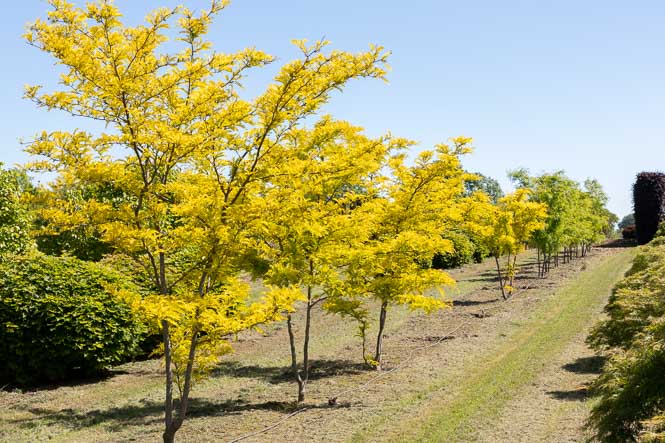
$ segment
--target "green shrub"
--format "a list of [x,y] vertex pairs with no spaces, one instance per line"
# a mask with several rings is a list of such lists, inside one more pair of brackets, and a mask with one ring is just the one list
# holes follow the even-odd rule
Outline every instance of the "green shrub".
[[134,355],[146,329],[128,305],[115,294],[114,289],[131,289],[118,274],[102,266],[72,258],[33,255],[17,257],[0,265],[0,358],[4,362],[0,369],[0,378],[6,383],[25,385],[62,380],[72,376],[88,376],[98,373],[111,365],[126,361]]
[[474,248],[473,257],[473,263],[482,263],[484,259],[490,256],[490,251],[488,247],[479,239],[471,235],[470,239],[473,244]]
[[0,254],[12,254],[23,253],[31,248],[32,241],[30,236],[31,216],[26,206],[22,201],[22,196],[27,190],[29,181],[25,173],[14,170],[3,170],[0,162]]
[[596,430],[597,440],[607,443],[620,443],[636,441],[664,441],[665,419],[661,416],[665,411],[665,375],[663,371],[665,364],[665,350],[660,346],[639,346],[625,353],[616,354],[605,366],[603,372],[594,384],[594,392],[600,395],[600,399],[593,408],[590,419]]
[[599,397],[592,411],[590,422],[596,429],[596,437],[602,442],[665,441],[665,347],[665,273],[665,227],[661,226],[656,237],[638,253],[624,279],[617,284],[605,310],[609,317],[593,329],[589,341],[596,349],[604,352],[609,358],[600,377],[594,382],[594,391]]
[[449,253],[435,255],[432,260],[432,268],[437,269],[447,269],[456,268],[471,262],[473,260],[476,247],[467,235],[458,231],[449,231],[441,235],[445,239],[450,240],[453,244],[454,251]]

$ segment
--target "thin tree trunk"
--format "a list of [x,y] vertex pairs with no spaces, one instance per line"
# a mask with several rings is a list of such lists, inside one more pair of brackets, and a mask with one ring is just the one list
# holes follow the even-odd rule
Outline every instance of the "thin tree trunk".
[[292,371],[297,383],[298,387],[298,402],[303,401],[299,398],[301,398],[301,393],[304,400],[304,384],[302,379],[298,368],[297,355],[296,349],[295,338],[292,325],[292,319],[291,314],[287,314],[287,328],[289,336],[290,347],[291,355]]
[[173,429],[173,377],[171,357],[172,350],[171,347],[169,325],[167,321],[163,319],[162,323],[164,347],[166,377],[165,410],[165,429],[163,435],[164,443],[172,443],[174,440],[175,432]]
[[494,256],[500,285],[502,296],[504,300],[508,300],[505,292],[503,276],[501,272],[499,260],[497,256],[496,255]]
[[388,304],[384,301],[381,305],[380,315],[379,322],[379,329],[377,337],[376,349],[375,358],[376,366],[376,370],[381,370],[382,348],[383,335],[387,313],[387,308]]
[[[170,326],[167,320],[162,320],[165,363],[165,415],[163,439],[165,443],[173,443],[177,429],[175,426],[175,421],[173,415],[174,410],[173,389],[173,376],[172,347],[170,337]],[[160,252],[158,258],[159,267],[157,279],[159,283],[160,294],[164,295],[168,295],[168,288],[166,276],[166,261],[164,252]]]
[[361,336],[362,340],[362,355],[365,365],[369,365],[367,350],[367,323],[363,320],[361,324],[360,322],[359,328],[359,332]]
[[196,349],[198,342],[198,329],[195,327],[192,331],[192,336],[191,338],[187,364],[185,375],[185,381],[181,395],[179,413],[177,421],[177,429],[179,429],[185,419],[188,407],[188,401],[191,390],[191,385],[193,374],[194,365]]
[[299,386],[298,401],[301,402],[305,400],[305,390],[309,375],[309,347],[311,324],[312,296],[312,286],[307,286],[307,301],[306,314],[305,333],[303,345],[303,369],[301,378],[302,382]]
[[[516,275],[516,263],[517,255],[516,253],[513,257],[512,268],[511,278],[510,283],[510,287],[513,288]],[[511,288],[511,293],[512,293],[512,289]]]

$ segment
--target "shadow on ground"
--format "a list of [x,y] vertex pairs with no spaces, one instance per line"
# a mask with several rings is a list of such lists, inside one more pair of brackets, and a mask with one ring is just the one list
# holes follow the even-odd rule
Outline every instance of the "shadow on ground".
[[585,357],[579,358],[574,362],[563,365],[563,369],[569,372],[584,374],[600,374],[604,364],[607,358],[600,356],[594,356],[590,357]]
[[[294,376],[290,367],[282,366],[251,366],[243,365],[238,362],[231,361],[221,363],[214,372],[214,376],[222,376],[252,378],[264,380],[272,384],[287,383],[293,382]],[[370,370],[365,364],[347,360],[310,360],[310,367],[309,380],[318,380],[330,377],[359,374]]]
[[[162,402],[143,400],[137,404],[115,407],[104,410],[78,411],[71,409],[56,410],[40,407],[17,407],[13,409],[31,413],[33,417],[7,420],[5,422],[17,424],[22,427],[31,428],[38,426],[45,426],[62,425],[74,430],[87,428],[102,425],[113,432],[119,432],[129,426],[142,426],[159,424],[163,421],[164,407]],[[249,403],[242,400],[212,401],[208,399],[191,398],[189,402],[189,406],[187,416],[191,418],[241,414],[246,411],[261,410],[267,410],[286,414],[291,413],[302,407],[294,402],[283,402],[271,401],[259,403]],[[309,409],[324,409],[336,407],[349,407],[351,404],[332,405],[323,404],[319,405],[305,405]]]
[[495,303],[501,301],[501,299],[497,297],[497,298],[492,299],[488,300],[453,300],[453,306],[472,306],[490,304]]
[[[583,357],[576,359],[573,363],[568,363],[562,366],[563,369],[569,372],[580,374],[600,374],[606,359],[601,356],[593,356],[589,357]],[[557,400],[577,401],[583,401],[588,399],[591,395],[588,384],[575,389],[566,391],[550,391],[546,393]]]
[[66,379],[55,381],[48,381],[26,384],[15,383],[11,380],[0,379],[0,385],[4,384],[0,390],[9,391],[16,389],[26,392],[46,391],[55,390],[64,387],[70,387],[83,386],[100,383],[119,375],[126,375],[130,373],[124,370],[112,369],[110,370],[103,370],[96,374],[81,374],[74,371],[67,375]]
[[634,247],[638,246],[636,239],[616,239],[603,243],[597,247],[604,248],[619,248]]
[[553,398],[560,400],[571,401],[583,401],[589,398],[590,395],[588,387],[584,386],[577,389],[565,391],[550,391],[546,393]]

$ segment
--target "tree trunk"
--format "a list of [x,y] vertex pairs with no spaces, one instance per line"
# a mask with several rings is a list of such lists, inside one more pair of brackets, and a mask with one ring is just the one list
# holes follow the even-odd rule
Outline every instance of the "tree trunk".
[[169,324],[166,320],[162,320],[164,348],[166,380],[165,407],[165,429],[163,435],[164,443],[170,443],[174,441],[175,431],[173,427],[173,377],[171,357],[171,348]]
[[166,443],[174,443],[175,441],[175,430],[170,429],[172,428],[167,427],[163,434],[163,442]]
[[287,328],[289,337],[291,356],[292,371],[298,387],[298,402],[304,401],[305,386],[298,367],[296,347],[294,334],[292,324],[292,319],[291,314],[287,314]]
[[362,357],[366,365],[370,365],[369,358],[368,360],[369,355],[367,353],[367,322],[363,320],[359,325],[359,332],[361,336],[362,340]]
[[384,301],[381,305],[380,315],[379,322],[379,329],[377,337],[376,349],[375,358],[376,366],[376,370],[381,370],[382,348],[383,335],[387,313],[387,308],[388,304]]
[[500,287],[503,299],[507,301],[507,297],[505,291],[503,276],[501,272],[499,260],[497,256],[496,255],[494,256],[498,275],[499,279]]
[[298,401],[301,402],[305,400],[305,388],[308,381],[310,365],[309,364],[309,347],[311,324],[312,296],[312,287],[308,286],[307,289],[307,301],[306,314],[305,333],[303,345],[303,369],[301,378],[302,382],[299,386]]
[[[513,288],[516,274],[516,263],[517,255],[516,253],[513,257],[512,266],[512,270],[511,274],[510,283],[509,284],[511,288]],[[512,289],[510,291],[512,294]]]

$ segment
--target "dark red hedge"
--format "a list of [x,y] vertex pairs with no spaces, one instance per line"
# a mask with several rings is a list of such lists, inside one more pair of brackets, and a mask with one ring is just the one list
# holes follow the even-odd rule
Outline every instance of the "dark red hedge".
[[665,217],[665,174],[658,172],[642,172],[637,175],[636,181],[633,187],[633,198],[635,218],[636,233],[637,239],[639,244],[645,244],[652,240],[658,228],[659,223]]

